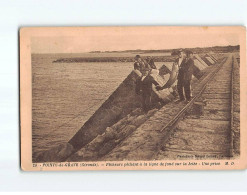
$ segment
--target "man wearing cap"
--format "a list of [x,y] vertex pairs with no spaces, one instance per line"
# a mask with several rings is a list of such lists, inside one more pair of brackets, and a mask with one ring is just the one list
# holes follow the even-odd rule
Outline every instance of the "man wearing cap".
[[[177,88],[180,100],[178,101],[184,101],[186,97],[187,102],[191,100],[191,82],[193,70],[194,62],[192,58],[193,53],[190,51],[186,51],[186,58],[182,60],[182,61],[179,67],[178,78]],[[184,94],[185,92],[185,96],[184,98]]]
[[134,68],[135,70],[139,70],[142,74],[144,70],[145,69],[151,69],[151,68],[148,63],[144,60],[142,59],[140,55],[136,55],[135,57]]

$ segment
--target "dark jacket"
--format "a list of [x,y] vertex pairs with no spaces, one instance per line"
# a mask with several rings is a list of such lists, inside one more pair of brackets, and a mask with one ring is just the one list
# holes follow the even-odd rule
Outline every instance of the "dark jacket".
[[181,64],[179,68],[178,79],[180,79],[184,81],[190,81],[192,79],[193,69],[194,63],[193,59],[189,58],[190,59],[184,59]]
[[142,92],[142,95],[146,96],[147,95],[151,95],[152,89],[152,85],[153,83],[156,87],[157,86],[159,85],[149,73],[142,81],[141,78],[137,80],[136,87],[136,91],[139,95],[140,92]]

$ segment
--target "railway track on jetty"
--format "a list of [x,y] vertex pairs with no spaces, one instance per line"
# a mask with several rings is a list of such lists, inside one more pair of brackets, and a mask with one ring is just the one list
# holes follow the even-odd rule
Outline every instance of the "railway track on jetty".
[[[235,87],[234,83],[237,78],[234,77],[234,71],[239,71],[236,59],[233,55],[230,55],[224,64],[219,65],[216,69],[202,85],[198,87],[198,91],[195,92],[196,95],[189,104],[188,104],[173,118],[174,119],[161,130],[166,131],[167,128],[174,129],[171,136],[167,136],[162,142],[156,156],[157,159],[178,159],[176,158],[184,159],[188,158],[203,159],[227,159],[232,157],[235,155],[235,151],[234,140],[237,132],[234,129],[234,124],[239,121],[239,116],[234,118],[235,110],[239,110],[239,105],[235,105],[235,101],[234,96],[237,95],[234,89]],[[189,110],[189,106],[199,100],[199,101],[205,103],[201,114],[193,113],[193,109]],[[182,120],[179,120],[180,115],[184,114],[187,110],[187,113]]]
[[192,100],[187,105],[184,101],[179,103],[171,102],[160,109],[126,139],[109,153],[100,159],[103,160],[152,160],[175,159],[223,159],[232,157],[237,152],[233,149],[238,147],[239,141],[235,140],[239,133],[239,104],[233,103],[239,101],[239,96],[235,89],[238,84],[234,84],[235,80],[240,78],[233,71],[239,71],[238,63],[234,55],[230,54],[219,63],[209,68],[208,73],[203,76],[192,90],[193,96]]

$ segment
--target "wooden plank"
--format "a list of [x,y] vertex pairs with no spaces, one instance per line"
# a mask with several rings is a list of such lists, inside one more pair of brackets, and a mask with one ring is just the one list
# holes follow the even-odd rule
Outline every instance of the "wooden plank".
[[230,112],[226,111],[219,111],[205,110],[204,113],[204,115],[199,117],[202,119],[205,120],[217,120],[226,121],[230,120]]
[[224,94],[224,93],[217,94],[213,93],[205,93],[201,95],[203,96],[202,97],[206,99],[230,99],[230,94],[228,93]]
[[231,109],[231,105],[229,104],[224,104],[214,103],[216,104],[212,103],[207,104],[204,108],[204,110],[210,110],[225,111],[230,111]]
[[196,125],[198,127],[207,128],[223,130],[227,128],[229,128],[230,122],[228,121],[222,121],[212,120],[196,119],[186,119],[182,121],[193,126]]
[[229,152],[227,151],[204,151],[190,150],[192,151],[188,150],[170,149],[167,148],[166,151],[180,153],[195,154],[225,154]]
[[187,125],[187,124],[183,122],[179,122],[178,126],[177,127],[178,130],[189,132],[202,133],[211,133],[222,134],[226,133],[227,129],[228,128],[226,128],[222,130],[220,130],[212,128],[200,127],[196,126],[196,123],[195,126]]

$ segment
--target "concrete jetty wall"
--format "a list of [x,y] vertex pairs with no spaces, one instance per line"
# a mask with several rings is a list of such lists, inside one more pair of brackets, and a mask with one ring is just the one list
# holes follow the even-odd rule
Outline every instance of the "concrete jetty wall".
[[[107,139],[106,148],[101,151],[97,156],[100,157],[113,147],[137,128],[142,123],[146,121],[157,109],[145,114],[140,111],[141,107],[141,96],[136,94],[135,87],[136,89],[136,81],[141,77],[141,73],[139,71],[133,70],[114,92],[110,96],[102,105],[66,144],[63,144],[50,150],[41,153],[36,157],[34,158],[34,162],[59,162],[67,160],[73,160],[73,156],[76,156],[76,160],[81,153],[83,157],[86,150],[97,152],[100,150],[95,150],[94,146],[100,147],[104,145]],[[154,79],[162,86],[166,85],[166,89],[157,92],[154,87],[152,97],[155,103],[154,103],[153,107],[158,107],[163,105],[168,102],[172,101],[174,97],[173,93],[176,89],[177,76],[178,72],[178,66],[174,64],[171,71],[163,66],[157,71],[152,72]],[[200,64],[195,63],[194,70],[194,75],[197,79],[201,78],[204,65],[199,58]],[[91,159],[93,158],[79,157],[82,159]],[[119,123],[123,124],[118,126]],[[92,155],[87,153],[88,156]]]
[[210,54],[206,54],[215,62],[217,62],[217,60],[213,55],[209,53]]
[[140,96],[137,95],[135,91],[136,80],[141,76],[140,72],[136,71],[132,71],[128,76],[112,94],[102,105],[92,116],[71,139],[69,142],[75,149],[79,149],[94,139],[98,135],[104,133],[105,129],[115,123],[120,119],[124,117],[128,114],[133,110],[137,108],[141,107],[141,101]]
[[209,67],[208,66],[198,54],[194,54],[194,58],[198,60],[203,66],[205,68]]
[[[67,143],[51,149],[40,153],[34,158],[34,161],[41,162],[57,162],[66,160],[70,156],[77,151],[82,148],[93,140],[98,136],[103,134],[106,132],[107,128],[112,126],[122,119],[126,117],[135,110],[142,107],[141,95],[136,94],[136,81],[141,77],[141,73],[137,70],[133,70],[127,77],[119,86],[101,106],[89,119]],[[172,90],[165,89],[164,92],[157,92],[154,88],[152,95],[154,102],[153,106],[159,106],[160,102],[164,103],[174,98],[171,94]],[[155,80],[162,86],[169,80],[172,71],[162,71],[164,75],[160,75],[158,70],[152,73]],[[176,81],[176,77],[172,77],[170,80],[170,87],[172,87],[172,82],[174,83]]]
[[204,56],[201,57],[204,62],[209,66],[213,65],[213,63],[211,63],[208,59],[208,57]]
[[[142,107],[141,102],[141,96],[136,94],[135,88],[137,79],[141,77],[141,73],[137,70],[133,70],[128,76],[112,94],[93,115],[83,126],[71,139],[69,142],[75,149],[80,149],[91,141],[96,137],[101,134],[105,132],[106,128],[111,126],[123,118],[136,109]],[[153,107],[157,106],[159,101],[163,101],[163,103],[170,101],[174,98],[171,94],[172,90],[172,85],[176,80],[175,76],[170,79],[170,86],[168,86],[168,89],[157,92],[153,87],[153,92],[152,97],[158,101],[153,101]],[[175,70],[160,76],[159,71],[155,71],[151,74],[157,82],[162,86],[167,83],[167,82],[172,75]]]

